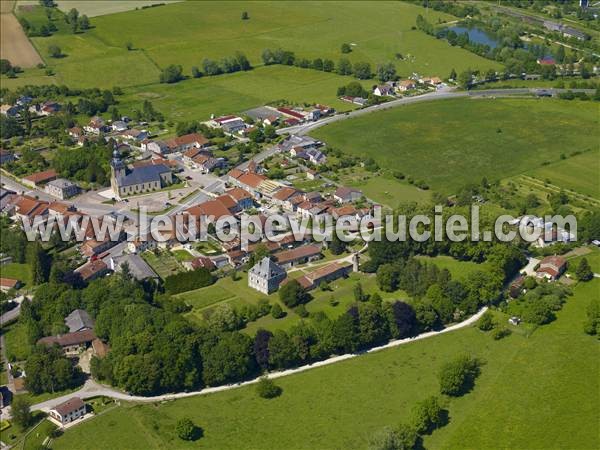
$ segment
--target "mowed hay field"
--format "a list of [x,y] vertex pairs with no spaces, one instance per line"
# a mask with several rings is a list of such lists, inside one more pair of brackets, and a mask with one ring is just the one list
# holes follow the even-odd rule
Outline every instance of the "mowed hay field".
[[[243,111],[267,103],[283,99],[293,102],[323,103],[342,111],[355,108],[350,104],[339,100],[336,95],[337,88],[351,81],[349,77],[293,67],[276,65],[258,67],[250,71],[188,80],[174,84],[157,84],[135,87],[126,89],[119,108],[125,111],[129,109],[139,109],[144,100],[151,100],[156,109],[172,120],[207,120],[211,114],[219,115]],[[371,82],[364,82],[366,88]]]
[[[188,1],[92,18],[92,30],[74,35],[67,28],[49,37],[33,38],[34,43],[42,55],[46,55],[49,44],[59,45],[66,57],[48,61],[62,83],[75,87],[121,87],[157,83],[159,69],[171,64],[182,65],[186,74],[190,74],[192,66],[201,66],[204,58],[220,59],[240,51],[244,52],[254,65],[262,64],[261,53],[266,48],[282,48],[294,51],[299,58],[330,58],[336,62],[343,56],[339,50],[342,43],[354,44],[352,53],[345,55],[352,61],[369,61],[373,67],[380,62],[394,61],[400,74],[406,77],[415,71],[428,75],[447,76],[453,67],[458,71],[468,67],[484,69],[501,67],[497,64],[412,29],[418,14],[426,14],[431,22],[454,20],[452,16],[426,10],[418,6],[399,2],[292,2]],[[130,41],[137,50],[128,52],[125,47]],[[242,11],[249,12],[250,20],[241,20]],[[397,52],[403,56],[403,60],[396,59]]]
[[[371,114],[350,120],[327,125],[313,132],[313,136],[345,152],[363,157],[371,156],[383,167],[401,172],[417,180],[424,180],[432,189],[451,195],[468,183],[479,183],[484,176],[494,181],[542,167],[547,162],[559,161],[562,153],[569,155],[573,152],[597,149],[599,141],[599,107],[596,103],[532,99],[470,99],[466,98],[420,103]],[[579,175],[568,175],[573,179]]]
[[[533,170],[526,174],[541,180],[565,189],[569,189],[585,195],[600,199],[600,145],[598,145],[593,150],[577,155],[568,158]],[[593,133],[598,137],[598,130],[589,130]]]
[[11,13],[14,2],[2,0],[2,7],[0,17],[0,58],[7,59],[13,64],[25,68],[31,68],[43,62],[40,56],[27,37],[16,17]]
[[181,0],[100,0],[59,0],[55,2],[60,10],[66,13],[71,9],[76,8],[82,14],[92,17],[117,13],[132,10],[146,6],[159,3],[166,3],[164,4],[174,3]]
[[[586,308],[592,297],[599,295],[600,279],[577,286],[554,323],[539,328],[527,338],[518,327],[512,335],[499,341],[473,327],[401,346],[279,379],[275,382],[284,389],[279,398],[268,400],[258,398],[253,386],[236,389],[221,393],[150,405],[125,405],[68,430],[51,444],[53,449],[89,448],[89,438],[93,435],[93,448],[98,450],[119,448],[138,449],[178,448],[259,449],[342,449],[365,449],[372,434],[386,426],[394,426],[409,419],[411,409],[416,402],[439,392],[437,373],[442,364],[465,352],[483,359],[482,373],[471,392],[448,403],[449,424],[424,438],[423,448],[438,449],[474,448],[481,449],[513,448],[534,449],[592,449],[600,446],[597,428],[597,413],[600,407],[598,340],[582,332]],[[175,428],[177,420],[186,416],[204,429],[204,437],[195,442],[186,443],[177,438]],[[505,324],[506,316],[498,318]]]

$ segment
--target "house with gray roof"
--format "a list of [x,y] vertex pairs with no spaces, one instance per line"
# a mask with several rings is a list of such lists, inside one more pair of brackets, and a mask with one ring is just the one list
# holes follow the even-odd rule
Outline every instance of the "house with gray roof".
[[273,261],[269,257],[265,257],[251,268],[248,273],[248,286],[258,291],[267,295],[278,289],[279,285],[287,276],[286,271],[280,265]]
[[151,279],[158,279],[159,277],[149,265],[137,254],[124,254],[126,255],[111,257],[108,264],[108,266],[115,272],[121,272],[125,263],[129,267],[129,271],[134,278],[140,281]]
[[94,325],[94,321],[85,310],[80,309],[76,309],[69,314],[65,319],[65,323],[68,328],[70,333],[85,330],[93,329]]
[[74,196],[78,194],[80,189],[78,185],[74,183],[69,180],[62,178],[58,178],[47,183],[44,189],[47,193],[63,200]]

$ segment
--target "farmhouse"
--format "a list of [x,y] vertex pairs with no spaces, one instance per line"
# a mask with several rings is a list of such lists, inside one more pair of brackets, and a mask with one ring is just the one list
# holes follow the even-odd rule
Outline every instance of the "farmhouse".
[[314,289],[324,282],[328,282],[342,277],[346,277],[352,271],[353,267],[351,263],[345,263],[334,262],[305,275],[297,279],[301,286],[308,290]]
[[317,245],[304,245],[306,246],[301,246],[294,249],[281,251],[274,254],[273,256],[281,266],[287,269],[297,265],[317,260],[321,258],[321,247]]
[[19,196],[15,198],[14,207],[15,217],[17,220],[21,220],[25,218],[32,219],[38,216],[44,217],[48,215],[48,211],[49,203],[44,201],[39,201],[31,197],[27,196]]
[[84,416],[86,412],[86,404],[78,397],[73,397],[51,409],[49,412],[50,417],[58,421],[61,425],[65,425]]
[[295,119],[299,121],[304,121],[305,119],[305,114],[295,110],[288,108],[284,107],[280,107],[276,110],[285,116]]
[[79,186],[72,182],[66,179],[62,178],[58,178],[49,182],[45,187],[45,192],[63,200],[74,196],[79,193]]
[[339,187],[334,193],[333,197],[336,202],[343,203],[348,203],[356,201],[360,199],[363,195],[362,191],[354,188],[346,187]]
[[168,185],[172,184],[173,180],[171,170],[166,165],[162,164],[152,165],[129,169],[126,166],[122,161],[118,150],[114,150],[111,162],[111,184],[115,197],[119,197],[158,190]]
[[193,133],[167,140],[166,143],[167,146],[171,152],[184,152],[194,147],[197,148],[204,148],[209,145],[209,141],[202,135],[197,133]]
[[555,255],[545,257],[540,263],[536,271],[536,276],[539,278],[545,278],[551,280],[555,280],[559,278],[566,269],[566,259],[560,256]]
[[278,289],[280,283],[286,278],[286,271],[281,266],[274,262],[269,257],[265,257],[248,271],[248,285],[249,287],[267,295]]
[[92,330],[87,329],[71,333],[67,333],[62,335],[44,337],[38,340],[36,344],[41,344],[49,346],[55,345],[59,345],[67,355],[75,355],[84,350],[89,346],[96,337]]

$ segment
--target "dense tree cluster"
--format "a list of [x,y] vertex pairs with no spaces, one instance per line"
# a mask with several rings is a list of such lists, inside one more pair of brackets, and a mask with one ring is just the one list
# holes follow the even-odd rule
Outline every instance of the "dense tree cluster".
[[37,345],[27,360],[25,370],[27,375],[26,380],[26,386],[29,391],[35,394],[39,394],[45,392],[54,392],[63,390],[74,387],[82,381],[82,375],[80,367],[74,367],[69,359],[64,356],[62,349],[58,346],[54,346],[50,347],[42,345]]
[[594,296],[591,300],[587,308],[587,320],[584,326],[584,330],[587,334],[599,336],[600,338],[600,297]]
[[104,185],[108,184],[110,171],[109,162],[112,151],[111,144],[103,145],[87,144],[82,147],[74,149],[58,149],[52,161],[52,166],[61,176],[69,179]]
[[220,62],[206,58],[202,63],[203,72],[196,71],[192,71],[192,75],[197,78],[203,75],[210,76],[219,75],[225,73],[232,73],[242,71],[247,71],[253,69],[247,57],[242,52],[236,52],[234,56],[223,58]]
[[175,83],[184,79],[185,77],[183,74],[183,69],[181,65],[169,65],[162,70],[160,74],[159,79],[160,83],[165,83],[170,84]]
[[561,285],[548,283],[541,283],[518,298],[511,301],[506,308],[506,312],[511,315],[520,317],[527,322],[538,325],[542,325],[551,322],[555,319],[555,312],[561,309],[566,298],[570,293],[569,289]]

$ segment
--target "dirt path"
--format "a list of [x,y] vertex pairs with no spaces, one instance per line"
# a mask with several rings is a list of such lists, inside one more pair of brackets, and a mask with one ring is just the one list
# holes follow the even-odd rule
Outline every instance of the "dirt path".
[[12,13],[12,4],[15,2],[9,2],[1,1],[0,30],[1,30],[0,43],[0,54],[2,59],[8,59],[12,64],[24,68],[29,68],[34,67],[39,64],[44,62],[27,37],[16,17]]
[[[152,402],[178,399],[230,390],[257,383],[260,377],[248,381],[221,386],[205,388],[198,391],[167,394],[151,397],[134,396],[117,390],[109,386],[102,385],[90,379],[84,385],[81,389],[70,394],[33,405],[30,409],[46,411],[74,396],[80,397],[84,399],[99,396],[109,397],[121,400],[139,402]],[[447,327],[442,330],[423,333],[417,336],[408,338],[391,341],[384,345],[359,353],[354,353],[335,356],[325,360],[295,368],[267,374],[268,378],[274,379],[325,366],[371,353],[425,339],[457,330],[474,324],[487,311],[488,307],[484,307],[475,314],[462,322]]]

